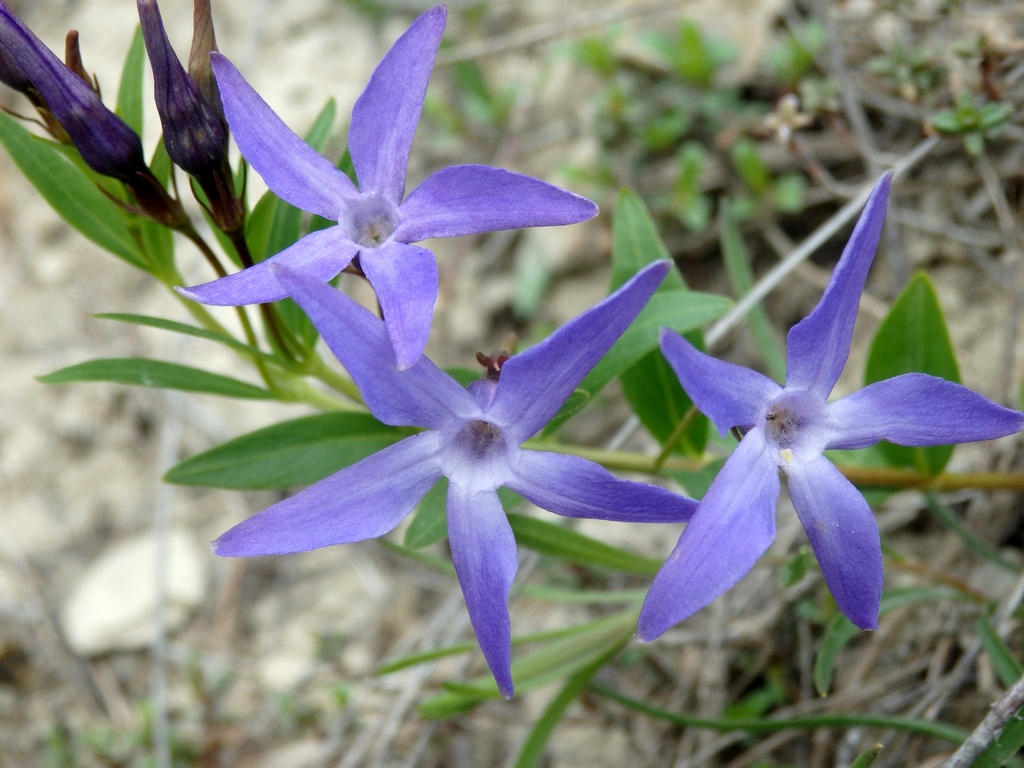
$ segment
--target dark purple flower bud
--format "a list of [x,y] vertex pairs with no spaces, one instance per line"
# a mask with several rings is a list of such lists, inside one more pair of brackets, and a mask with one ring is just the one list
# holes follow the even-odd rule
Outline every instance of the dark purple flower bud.
[[47,110],[66,132],[88,166],[99,173],[126,181],[134,180],[140,172],[146,172],[141,141],[131,128],[102,104],[100,98],[85,81],[61,62],[24,24],[5,2],[0,0],[0,48],[15,64],[21,76],[33,86],[45,103]]
[[174,52],[167,37],[156,0],[138,0],[137,4],[147,51],[153,69],[155,100],[163,128],[165,146],[172,161],[192,176],[203,176],[222,164],[225,151],[226,132],[222,123],[207,103],[196,84],[184,69]]

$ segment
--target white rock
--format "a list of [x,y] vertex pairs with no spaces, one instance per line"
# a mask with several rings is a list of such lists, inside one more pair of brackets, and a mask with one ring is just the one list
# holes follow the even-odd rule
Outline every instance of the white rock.
[[[115,650],[134,650],[146,647],[153,638],[157,597],[156,574],[156,540],[150,533],[114,545],[101,554],[85,571],[66,602],[62,615],[64,633],[70,648],[80,655],[96,655]],[[186,530],[173,530],[168,538],[165,598],[166,631],[173,632],[183,627],[192,611],[204,599],[209,555]]]

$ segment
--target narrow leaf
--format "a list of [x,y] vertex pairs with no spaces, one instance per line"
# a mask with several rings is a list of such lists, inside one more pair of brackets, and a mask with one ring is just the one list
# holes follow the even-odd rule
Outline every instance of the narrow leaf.
[[610,647],[609,650],[568,678],[562,689],[548,704],[530,731],[524,744],[520,751],[515,764],[515,768],[534,768],[541,760],[548,740],[567,708],[587,686],[596,673],[619,651],[622,645]]
[[[666,327],[681,333],[694,330],[724,314],[734,304],[728,299],[721,296],[692,291],[663,291],[659,290],[618,340],[581,383],[580,388],[594,395],[612,380],[635,365],[652,352],[657,353],[661,328]],[[673,373],[670,378],[679,386],[677,378]]]
[[851,764],[850,768],[869,768],[873,765],[883,749],[883,744],[877,744],[860,754],[855,761]]
[[35,138],[10,115],[0,112],[0,139],[17,166],[51,207],[71,226],[98,245],[136,267],[148,271],[145,259],[131,235],[125,222],[125,214],[96,188],[90,179],[70,161],[51,142]]
[[661,567],[661,561],[636,555],[596,540],[557,524],[513,513],[508,518],[518,544],[546,555],[583,565],[643,575],[654,575]]
[[141,28],[137,26],[122,69],[117,97],[116,114],[120,117],[139,135],[143,135],[143,72],[145,56],[145,51]]
[[105,319],[169,331],[216,342],[229,347],[245,355],[259,358],[271,363],[280,363],[279,359],[226,335],[188,324],[157,317],[125,313],[100,313],[92,316],[98,319]]
[[677,725],[709,729],[722,732],[743,731],[754,733],[772,733],[789,729],[814,729],[830,727],[847,728],[860,726],[899,730],[926,735],[956,743],[962,743],[967,737],[967,732],[953,726],[929,720],[869,714],[846,713],[778,718],[707,718],[668,711],[628,697],[606,686],[592,683],[590,689],[600,695],[615,701],[628,708]]
[[[869,384],[910,372],[921,372],[959,383],[960,379],[954,351],[948,333],[943,313],[932,285],[926,274],[918,272],[893,304],[888,314],[879,327],[871,344],[865,370],[865,383]],[[954,446],[914,447],[897,446],[882,442],[883,451],[891,463],[897,466],[909,466],[936,476],[942,471],[952,454]]]
[[37,378],[40,382],[50,384],[62,384],[91,381],[106,381],[123,384],[197,392],[246,399],[273,399],[273,394],[269,391],[245,382],[187,366],[163,361],[140,358],[110,358],[89,361],[74,365]]
[[[660,313],[679,311],[684,307],[718,313],[726,310],[724,297],[709,297],[719,305],[715,308],[697,294],[688,291],[681,274],[673,268],[635,322],[580,386],[594,395],[608,381],[617,376],[621,379],[624,393],[634,412],[643,424],[663,445],[674,435],[677,426],[693,406],[671,368],[656,349],[661,327],[669,327],[679,332],[691,331],[687,338],[702,348],[702,336],[697,329],[712,318],[693,318],[687,323],[678,317],[670,318]],[[612,289],[616,289],[647,264],[669,255],[644,204],[634,192],[625,190],[617,198],[613,220]],[[674,450],[694,455],[702,453],[707,437],[707,419],[701,414],[675,444]]]
[[[594,622],[590,631],[577,633],[551,642],[513,662],[511,669],[518,693],[523,693],[572,675],[603,657],[611,654],[629,640],[635,630],[636,611],[628,611],[605,619],[601,624]],[[427,719],[439,719],[467,710],[485,700],[499,698],[496,684],[489,675],[464,684],[450,683],[445,686],[446,692],[423,702],[419,708],[420,714]]]
[[414,549],[422,548],[441,540],[447,535],[446,516],[446,503],[448,487],[448,481],[447,477],[441,477],[418,504],[411,521],[405,533],[403,541],[405,546]]
[[1024,674],[1024,667],[1000,637],[987,617],[983,616],[978,619],[976,626],[983,648],[992,661],[994,667],[1003,685],[1009,688]]
[[380,450],[411,434],[410,430],[384,425],[367,413],[333,412],[304,417],[275,424],[246,434],[185,460],[168,471],[164,479],[168,482],[183,485],[237,489],[282,489],[311,484]]

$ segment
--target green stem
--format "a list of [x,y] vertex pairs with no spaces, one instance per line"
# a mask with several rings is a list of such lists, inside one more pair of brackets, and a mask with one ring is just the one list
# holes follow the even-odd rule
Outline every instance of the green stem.
[[[969,489],[1024,491],[1024,473],[980,472],[968,473],[946,472],[933,476],[915,470],[842,465],[837,468],[848,479],[856,485],[883,488],[910,488],[923,490],[946,491]],[[667,457],[658,467],[659,458],[634,452],[612,451],[582,446],[543,442],[531,440],[524,444],[525,448],[580,456],[612,470],[660,475],[662,470],[692,472],[701,470],[708,461],[674,456]]]
[[690,428],[699,414],[696,406],[692,405],[680,421],[673,432],[665,443],[661,451],[655,460],[654,466],[655,472],[660,472],[666,461],[682,437]]
[[706,718],[668,711],[625,696],[603,684],[591,683],[589,687],[593,692],[617,702],[630,709],[679,725],[711,729],[724,732],[735,731],[747,731],[753,733],[770,733],[791,729],[814,729],[826,727],[846,727],[863,726],[910,731],[946,740],[955,743],[962,743],[969,734],[958,728],[942,723],[927,720],[866,714],[850,714],[840,713],[771,719],[767,718]]
[[355,403],[362,404],[363,400],[360,391],[354,382],[328,366],[324,362],[319,356],[314,353],[311,359],[307,361],[309,375],[314,377],[331,387],[351,400]]

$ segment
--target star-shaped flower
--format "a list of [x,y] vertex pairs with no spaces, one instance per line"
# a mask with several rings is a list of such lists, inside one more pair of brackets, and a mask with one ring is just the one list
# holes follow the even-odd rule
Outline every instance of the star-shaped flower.
[[873,514],[860,492],[822,455],[825,449],[860,449],[884,440],[907,446],[930,446],[991,439],[1021,431],[1023,414],[1004,408],[960,385],[916,372],[878,382],[830,404],[827,399],[848,358],[859,299],[882,230],[891,177],[888,173],[877,184],[816,309],[788,332],[787,382],[785,388],[754,371],[706,356],[672,331],[662,330],[661,349],[697,407],[711,418],[723,436],[734,427],[746,433],[714,481],[650,588],[639,618],[638,639],[649,641],[701,608],[736,583],[768,548],[775,536],[775,507],[780,487],[779,469],[785,474],[793,504],[805,528],[827,584],[843,613],[860,628],[875,629],[883,579],[879,536]]
[[273,263],[293,268],[326,282],[343,270],[355,258],[376,292],[400,369],[414,365],[424,349],[438,289],[438,271],[432,252],[409,244],[434,237],[450,237],[508,229],[576,223],[595,216],[598,208],[591,201],[531,177],[481,165],[450,166],[430,176],[403,200],[410,148],[446,20],[446,7],[440,4],[420,16],[385,55],[353,109],[347,143],[360,187],[291,132],[222,54],[210,55],[229,125],[242,154],[278,196],[296,206],[339,224],[313,233],[270,259],[243,271],[180,293],[205,304],[234,305],[275,301],[288,295],[269,270]]
[[464,388],[425,357],[403,372],[396,369],[394,353],[382,322],[349,298],[303,273],[278,265],[270,270],[313,321],[323,338],[359,386],[373,415],[388,425],[422,427],[426,430],[383,450],[262,511],[225,533],[213,545],[218,556],[245,556],[290,553],[380,536],[395,528],[440,477],[448,477],[447,520],[451,554],[479,645],[504,697],[512,697],[508,593],[517,568],[516,542],[495,490],[505,485],[540,507],[564,516],[636,522],[679,522],[689,520],[697,502],[659,487],[617,479],[599,465],[575,456],[521,449],[521,444],[539,431],[634,319],[669,270],[667,261],[648,266],[619,290],[536,345],[489,368],[487,376]]

